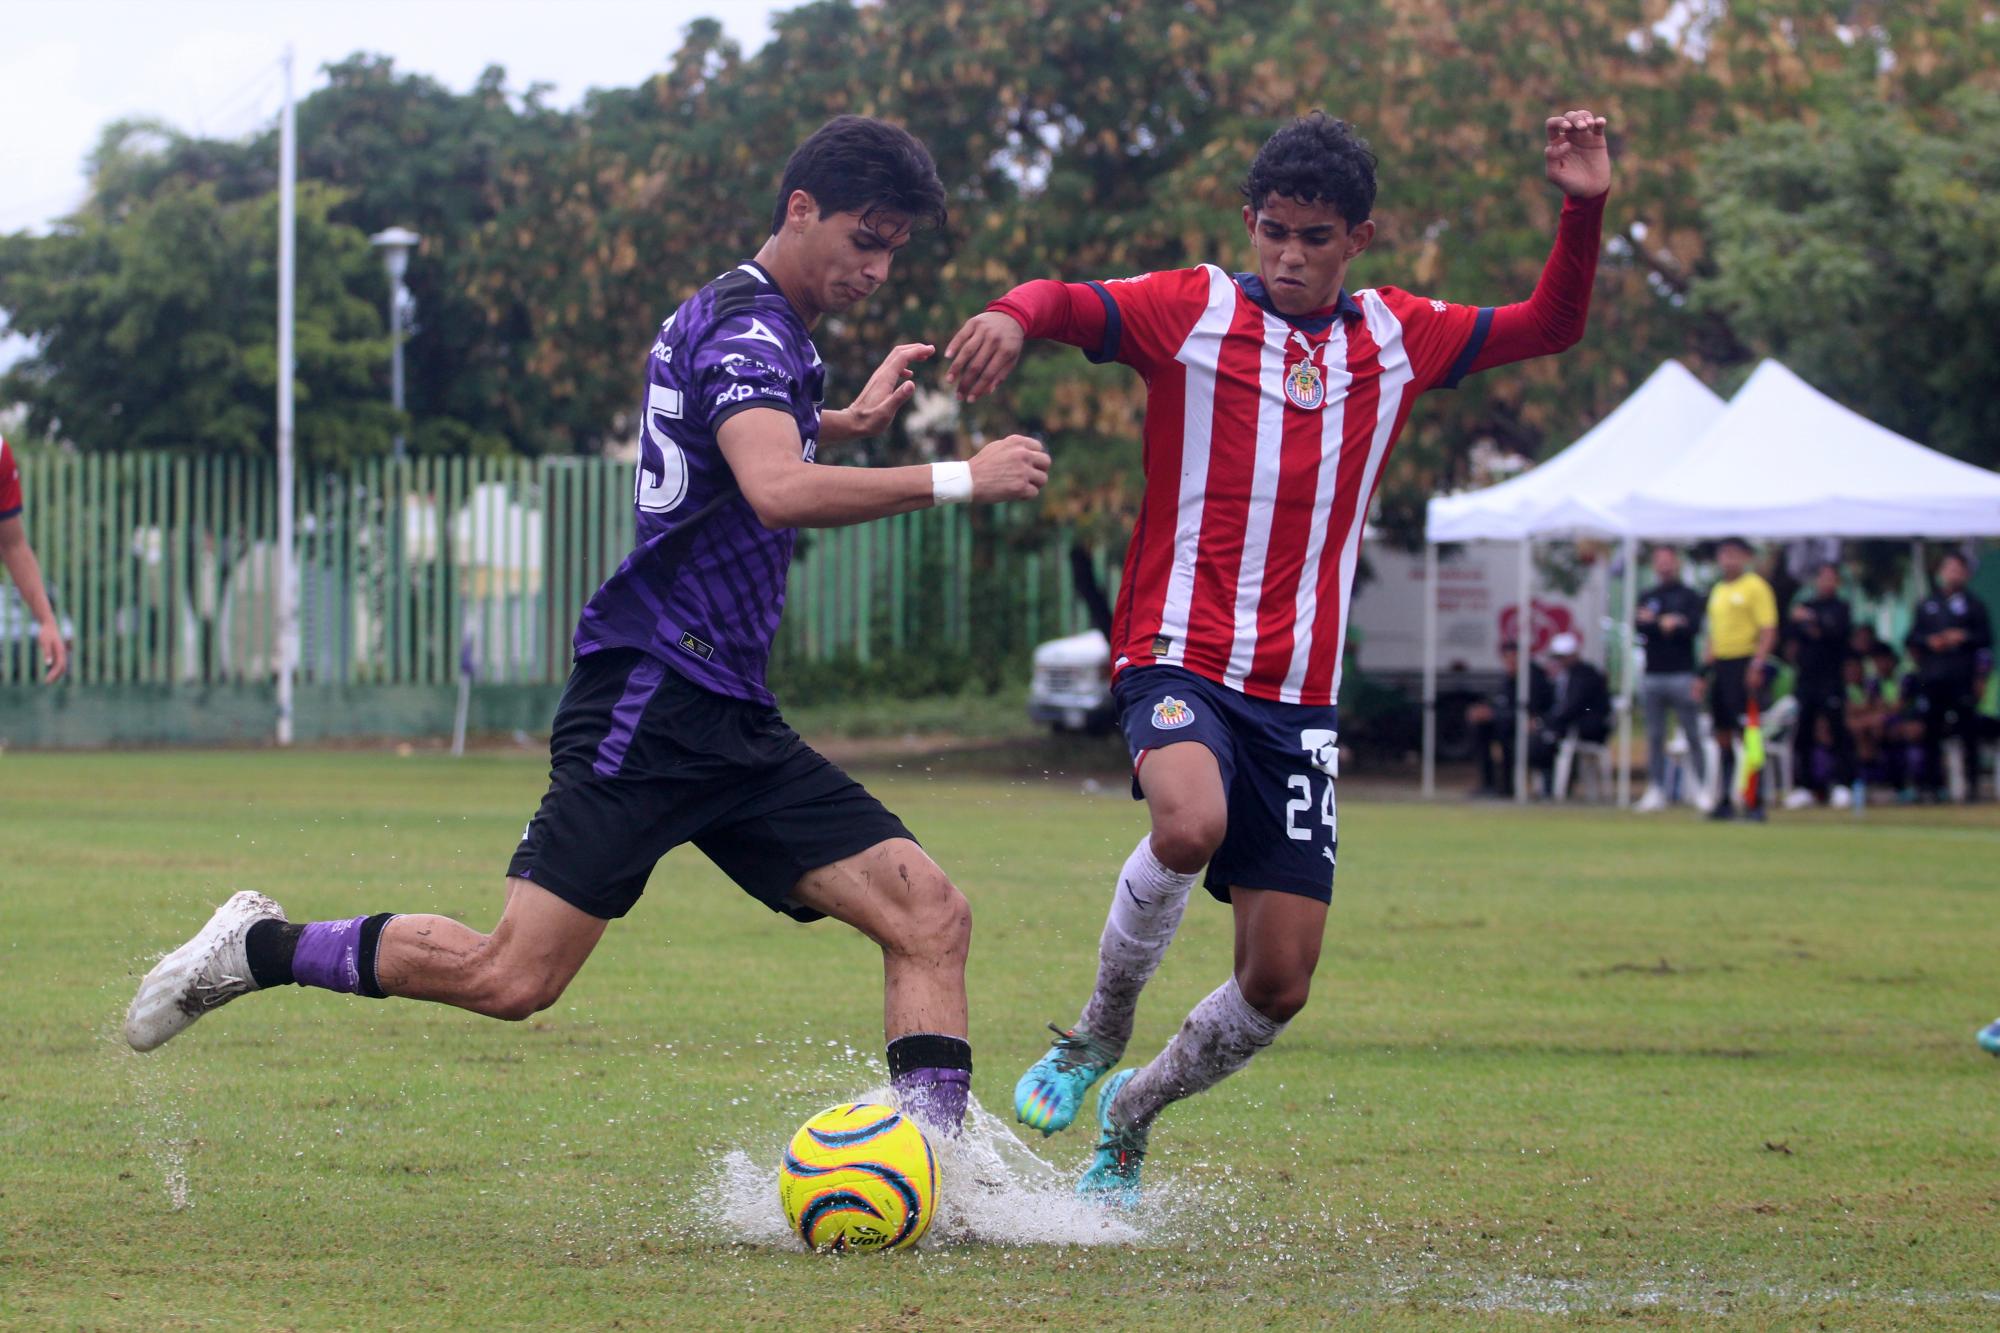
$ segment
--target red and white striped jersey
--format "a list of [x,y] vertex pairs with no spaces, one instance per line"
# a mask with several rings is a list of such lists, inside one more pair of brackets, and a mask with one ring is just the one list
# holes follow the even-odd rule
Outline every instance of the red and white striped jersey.
[[1552,252],[1531,298],[1488,309],[1422,298],[1389,286],[1342,295],[1336,308],[1313,317],[1283,317],[1268,305],[1258,278],[1206,265],[1106,283],[1025,282],[988,307],[1018,320],[1027,336],[1071,342],[1096,361],[1118,360],[1139,370],[1149,385],[1143,434],[1145,494],[1128,552],[1113,628],[1114,670],[1159,663],[1176,665],[1257,698],[1319,706],[1336,700],[1356,563],[1367,512],[1393,446],[1418,395],[1489,367],[1568,348],[1584,331],[1605,204],[1603,197],[1565,201]]
[[21,512],[23,504],[21,483],[15,458],[4,437],[0,437],[0,519],[16,516]]
[[1105,353],[1141,371],[1149,387],[1144,429],[1145,495],[1128,553],[1114,623],[1114,667],[1173,664],[1257,698],[1312,705],[1331,704],[1339,692],[1342,647],[1363,527],[1385,463],[1419,393],[1461,375],[1487,324],[1479,308],[1420,298],[1389,286],[1345,295],[1331,318],[1291,321],[1266,309],[1229,272],[1205,265],[1094,286],[1106,304]]

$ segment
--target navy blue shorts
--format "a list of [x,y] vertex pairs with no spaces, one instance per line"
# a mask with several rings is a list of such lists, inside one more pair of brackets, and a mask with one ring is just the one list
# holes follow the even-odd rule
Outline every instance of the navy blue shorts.
[[1130,669],[1120,674],[1113,691],[1134,765],[1133,797],[1142,798],[1146,752],[1189,740],[1206,746],[1216,758],[1227,798],[1227,833],[1207,868],[1205,887],[1217,900],[1230,901],[1230,887],[1286,892],[1330,903],[1336,864],[1337,707],[1277,703],[1253,698],[1177,667],[1156,665]]
[[891,839],[911,837],[901,821],[853,779],[802,741],[773,707],[716,694],[692,683],[655,658],[630,649],[602,649],[576,661],[553,723],[550,786],[513,856],[507,874],[534,882],[588,914],[607,920],[625,915],[641,895],[657,862],[672,848],[691,842],[752,897],[803,922],[822,916],[792,899],[802,876]]

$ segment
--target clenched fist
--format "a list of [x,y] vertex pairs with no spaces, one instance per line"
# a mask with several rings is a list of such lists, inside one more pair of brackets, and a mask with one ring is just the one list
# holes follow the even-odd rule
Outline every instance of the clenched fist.
[[1011,435],[993,441],[981,448],[970,461],[974,503],[994,503],[1035,498],[1047,483],[1051,462],[1050,456],[1039,441],[1023,435]]

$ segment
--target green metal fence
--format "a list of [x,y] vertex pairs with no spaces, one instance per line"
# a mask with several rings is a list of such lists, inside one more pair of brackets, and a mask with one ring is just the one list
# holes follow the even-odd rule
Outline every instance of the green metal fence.
[[[450,685],[469,667],[481,684],[558,684],[568,669],[570,637],[583,604],[631,547],[631,465],[605,459],[422,459],[300,472],[296,504],[301,686]],[[271,682],[276,670],[276,468],[266,459],[126,455],[36,456],[23,464],[24,520],[73,648],[71,689],[131,685],[199,688]],[[775,656],[782,662],[870,661],[898,653],[1014,654],[1041,638],[1086,627],[1071,586],[1064,535],[1036,529],[1027,506],[1004,510],[931,509],[861,526],[802,534]],[[0,595],[0,688],[29,689],[36,676],[32,627],[11,588]]]

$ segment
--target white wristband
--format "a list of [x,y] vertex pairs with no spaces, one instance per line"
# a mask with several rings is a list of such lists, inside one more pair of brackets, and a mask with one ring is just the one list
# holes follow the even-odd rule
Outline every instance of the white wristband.
[[937,506],[969,502],[973,497],[973,481],[969,462],[958,461],[931,464],[931,477],[933,504]]

